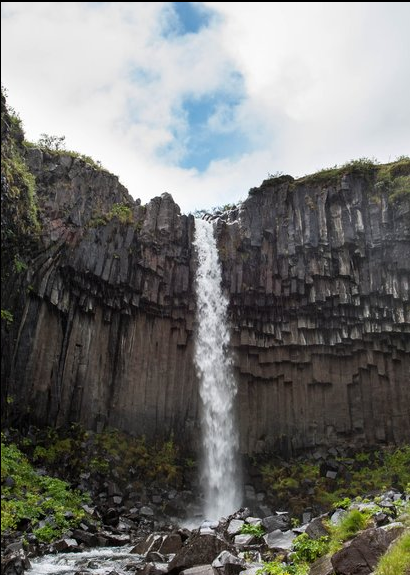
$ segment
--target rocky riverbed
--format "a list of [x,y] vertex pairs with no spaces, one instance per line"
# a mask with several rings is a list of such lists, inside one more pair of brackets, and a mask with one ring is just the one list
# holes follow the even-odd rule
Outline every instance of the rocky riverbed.
[[[242,508],[232,515],[217,521],[204,521],[194,530],[156,518],[151,508],[139,509],[139,522],[130,512],[97,527],[93,521],[85,520],[78,529],[69,530],[61,539],[46,545],[20,539],[5,547],[2,559],[2,575],[19,575],[25,571],[34,575],[64,574],[71,575],[125,575],[129,573],[140,573],[144,575],[178,574],[189,575],[254,575],[259,571],[269,573],[273,563],[282,567],[284,573],[309,573],[313,575],[368,575],[373,572],[381,556],[385,554],[391,544],[405,532],[409,532],[408,496],[393,489],[363,500],[344,502],[344,507],[316,517],[305,516],[306,522],[296,526],[288,512],[277,511],[266,517],[254,517],[249,508]],[[357,530],[351,529],[350,536],[341,535],[344,523],[349,523],[351,517],[356,517]],[[96,511],[89,507],[90,516]]]

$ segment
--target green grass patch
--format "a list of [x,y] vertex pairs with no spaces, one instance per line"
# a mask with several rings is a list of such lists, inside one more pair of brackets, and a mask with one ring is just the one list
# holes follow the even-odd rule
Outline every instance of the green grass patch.
[[375,575],[407,575],[410,571],[410,531],[407,531],[399,538],[385,555],[381,558],[375,571]]
[[123,224],[129,224],[133,223],[134,219],[132,210],[130,206],[124,203],[117,203],[113,205],[110,211],[104,214],[100,214],[96,215],[90,220],[89,225],[91,227],[97,227],[105,225],[111,221],[111,220],[116,219]]
[[346,512],[337,525],[328,525],[330,532],[330,537],[329,548],[331,552],[335,552],[342,547],[343,542],[354,537],[358,532],[364,530],[370,523],[372,512],[367,510],[365,511],[360,511],[357,509],[352,509]]

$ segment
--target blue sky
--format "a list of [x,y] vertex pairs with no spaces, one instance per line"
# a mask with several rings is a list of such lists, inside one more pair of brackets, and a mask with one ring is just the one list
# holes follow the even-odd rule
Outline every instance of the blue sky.
[[41,133],[65,135],[68,147],[93,157],[118,175],[133,196],[145,201],[168,190],[184,211],[234,202],[245,197],[249,188],[259,184],[268,174],[279,171],[298,176],[364,155],[386,161],[409,152],[410,114],[408,103],[410,96],[410,38],[406,29],[410,16],[410,3],[331,3],[119,2],[28,3],[2,2],[2,83],[8,88],[10,104],[20,112],[29,139],[35,141]]

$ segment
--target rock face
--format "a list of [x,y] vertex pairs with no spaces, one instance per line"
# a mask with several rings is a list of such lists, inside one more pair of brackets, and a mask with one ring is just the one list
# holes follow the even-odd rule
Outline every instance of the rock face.
[[[410,213],[408,194],[392,201],[375,186],[375,179],[352,173],[331,183],[294,181],[289,176],[265,181],[238,209],[223,213],[215,222],[223,271],[223,285],[229,295],[233,354],[238,382],[238,408],[242,451],[247,453],[274,448],[285,453],[297,449],[349,440],[356,443],[399,442],[410,437],[409,273]],[[194,272],[197,265],[193,248],[194,217],[182,215],[170,195],[165,193],[143,206],[129,196],[116,177],[77,158],[28,147],[25,160],[35,176],[42,227],[41,244],[25,271],[10,276],[3,286],[4,308],[16,309],[15,321],[4,326],[3,369],[4,416],[8,422],[62,425],[75,421],[98,431],[107,426],[150,437],[174,435],[195,449],[198,435],[198,383],[193,360],[195,320]]]

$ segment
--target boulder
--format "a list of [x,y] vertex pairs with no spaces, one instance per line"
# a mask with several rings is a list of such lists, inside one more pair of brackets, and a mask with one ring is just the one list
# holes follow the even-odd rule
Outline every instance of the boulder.
[[288,514],[283,514],[279,515],[273,515],[266,517],[262,519],[262,525],[268,533],[276,530],[280,530],[284,531],[289,528],[289,518]]
[[8,554],[1,558],[1,575],[23,575],[24,571],[31,567],[30,561],[28,559],[25,555],[23,551],[16,551]]
[[325,526],[324,521],[328,516],[324,515],[319,517],[314,518],[307,526],[305,531],[308,536],[312,539],[319,539],[320,537],[328,535],[328,531]]
[[264,536],[264,540],[269,549],[279,550],[279,549],[287,551],[291,549],[293,541],[296,536],[294,532],[290,530],[283,532],[279,530],[276,530],[270,533],[269,533]]
[[162,539],[161,544],[158,551],[163,554],[167,555],[168,554],[172,554],[176,553],[180,550],[182,546],[182,542],[181,535],[177,533],[170,534],[164,535]]
[[234,555],[228,551],[222,551],[218,556],[212,563],[212,567],[216,568],[219,572],[220,569],[225,575],[238,575],[246,566],[245,560]]
[[182,575],[215,575],[216,573],[215,569],[211,565],[207,564],[203,565],[199,565],[186,569],[181,572]]
[[312,564],[310,568],[309,575],[333,575],[334,572],[330,557],[326,555],[318,559]]
[[74,551],[78,549],[78,543],[76,539],[66,537],[68,538],[63,538],[53,543],[53,545],[54,549],[58,552],[70,552]]
[[378,528],[372,528],[364,531],[358,535],[352,540],[345,544],[342,549],[332,556],[331,561],[334,570],[337,575],[368,575],[373,572],[380,558],[387,550],[391,542],[400,535],[403,530],[399,528],[388,531]]
[[203,535],[195,533],[188,539],[169,564],[169,573],[173,574],[180,573],[182,570],[199,565],[210,565],[213,561],[221,552],[230,548],[229,544],[215,534],[207,534]]
[[241,530],[244,524],[244,521],[239,519],[232,519],[229,523],[227,531],[228,534],[234,536],[232,535],[237,535]]

